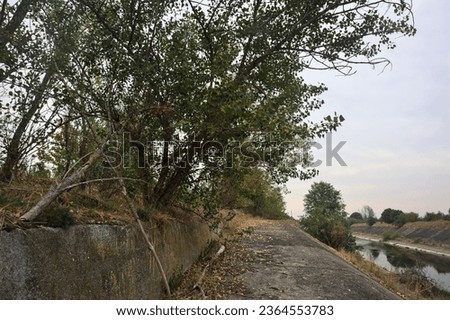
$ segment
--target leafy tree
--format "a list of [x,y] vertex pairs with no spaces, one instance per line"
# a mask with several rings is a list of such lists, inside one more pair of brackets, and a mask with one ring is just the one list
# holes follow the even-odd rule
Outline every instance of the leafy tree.
[[301,223],[306,231],[310,234],[326,244],[338,249],[343,248],[350,251],[355,250],[355,240],[351,233],[344,209],[345,207],[340,192],[334,188],[330,183],[323,182],[314,183],[304,199],[305,216],[301,219]]
[[[68,6],[64,6],[64,0],[54,0],[45,2],[24,0],[18,3],[17,7],[14,11],[6,5],[2,8],[3,15],[2,20],[7,21],[7,13],[11,11],[11,17],[5,28],[0,44],[8,47],[8,56],[1,57],[9,62],[7,70],[2,81],[10,85],[10,90],[5,104],[0,103],[0,107],[4,117],[0,121],[5,125],[4,140],[3,145],[5,156],[0,172],[0,181],[10,181],[22,160],[45,142],[58,126],[53,119],[60,115],[57,107],[61,104],[53,99],[63,98],[57,94],[58,88],[57,74],[64,72],[69,52],[72,50],[73,39],[77,33],[77,14]],[[20,26],[24,18],[31,19],[31,23]],[[9,24],[15,24],[16,28],[8,29]],[[39,19],[44,16],[49,19]]]
[[439,211],[437,213],[433,212],[426,212],[426,213],[423,219],[425,221],[432,221],[443,220],[444,218],[444,213],[443,213]]
[[392,209],[390,208],[388,208],[384,210],[381,215],[380,220],[386,223],[393,224],[397,217],[404,213],[400,210]]
[[[2,84],[13,85],[10,75],[26,67],[33,75],[33,87],[38,88],[47,70],[52,70],[52,76],[45,88],[45,97],[40,99],[33,117],[41,120],[40,125],[25,125],[35,130],[50,124],[55,132],[63,125],[62,121],[42,119],[41,115],[54,114],[55,119],[71,118],[84,120],[93,145],[82,153],[92,155],[75,168],[69,185],[84,177],[104,156],[103,148],[110,146],[112,140],[129,133],[132,141],[161,141],[160,146],[147,148],[143,153],[144,164],[120,170],[120,174],[143,181],[140,192],[145,203],[152,206],[165,206],[177,201],[195,183],[204,190],[230,166],[263,167],[276,183],[282,183],[292,176],[307,180],[318,172],[308,167],[309,157],[294,157],[315,138],[338,128],[343,120],[342,115],[332,114],[317,122],[311,122],[310,115],[324,104],[320,96],[326,89],[324,84],[306,84],[301,75],[307,69],[331,69],[344,74],[351,74],[354,65],[388,63],[379,53],[396,45],[390,39],[399,35],[413,35],[411,4],[407,1],[271,1],[249,0],[212,0],[206,3],[188,0],[164,1],[106,1],[80,0],[22,1],[14,8],[3,1],[1,26],[11,26],[0,44],[6,46],[16,58],[11,59],[2,53],[8,67],[1,77]],[[28,28],[21,15],[13,18],[23,3],[25,16],[36,22],[36,28]],[[34,135],[30,133],[19,138],[19,150],[23,150]],[[218,157],[213,157],[208,150],[211,143],[223,145]],[[23,113],[13,111],[17,124],[25,118]],[[53,187],[50,193],[62,192],[63,187]],[[42,148],[47,139],[40,139],[36,148]],[[36,45],[37,49],[30,50],[23,44]],[[2,111],[12,110],[9,106],[2,106]],[[41,35],[47,42],[38,42]],[[29,102],[22,104],[29,111]],[[7,141],[2,149],[9,149]],[[55,197],[44,195],[49,201]],[[28,69],[30,61],[36,61]]]
[[402,213],[396,217],[393,223],[397,226],[400,227],[407,223],[414,222],[418,220],[418,214],[416,213],[410,212],[412,213]]
[[366,205],[361,210],[363,216],[369,226],[371,226],[376,223],[377,219],[376,219],[374,211],[371,207]]
[[370,226],[374,225],[377,222],[377,218],[374,216],[369,216],[367,219],[367,224]]
[[363,218],[363,217],[361,213],[357,212],[353,212],[349,217],[350,219],[357,220],[361,220],[362,222]]
[[310,190],[306,195],[304,199],[304,211],[307,215],[311,214],[316,211],[319,210],[325,213],[337,214],[345,218],[345,205],[341,196],[341,192],[337,190],[329,183],[323,182],[313,183]]

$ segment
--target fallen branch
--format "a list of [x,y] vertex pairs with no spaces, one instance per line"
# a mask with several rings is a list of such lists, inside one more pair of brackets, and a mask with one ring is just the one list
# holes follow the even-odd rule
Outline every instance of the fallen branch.
[[129,195],[126,186],[124,182],[124,177],[120,176],[116,168],[114,166],[113,169],[119,182],[121,189],[130,210],[133,216],[139,227],[140,231],[144,238],[150,251],[155,259],[158,268],[161,274],[165,286],[166,292],[169,297],[171,296],[171,292],[170,288],[164,269],[157,253],[154,246],[150,240],[144,228],[140,219],[133,201]]
[[210,262],[207,263],[202,272],[202,273],[196,283],[194,284],[193,289],[198,289],[201,293],[204,299],[206,299],[206,296],[204,291],[201,285],[203,280],[205,276],[207,271],[214,260],[215,260],[225,251],[225,247],[226,246],[222,245],[221,246],[214,256],[213,257]]
[[70,186],[78,182],[83,179],[87,172],[101,157],[103,153],[103,150],[111,135],[110,133],[105,139],[101,147],[100,147],[92,154],[87,162],[78,170],[71,175],[65,178],[59,183],[55,184],[51,186],[47,193],[41,198],[37,204],[33,206],[30,210],[20,217],[20,220],[31,221],[41,214],[45,208],[49,205]]

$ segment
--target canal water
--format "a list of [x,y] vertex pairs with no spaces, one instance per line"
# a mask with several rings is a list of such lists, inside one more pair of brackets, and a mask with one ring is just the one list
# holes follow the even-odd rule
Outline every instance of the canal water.
[[372,261],[379,266],[384,268],[390,271],[399,273],[409,268],[412,269],[420,270],[434,283],[440,288],[450,292],[450,258],[430,254],[408,249],[392,246],[379,242],[375,242],[368,240],[357,238],[356,242],[359,247],[359,251],[362,255],[365,258]]

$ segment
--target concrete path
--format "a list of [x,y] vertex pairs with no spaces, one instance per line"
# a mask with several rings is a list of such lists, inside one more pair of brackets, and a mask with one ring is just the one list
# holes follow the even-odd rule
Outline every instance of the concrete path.
[[255,226],[254,232],[244,240],[249,249],[254,252],[255,258],[251,263],[251,270],[241,275],[243,283],[246,287],[246,295],[233,295],[228,298],[233,299],[289,299],[304,300],[327,299],[398,299],[400,298],[349,264],[338,256],[334,252],[305,233],[299,227],[297,221],[290,220],[288,221],[271,221]]

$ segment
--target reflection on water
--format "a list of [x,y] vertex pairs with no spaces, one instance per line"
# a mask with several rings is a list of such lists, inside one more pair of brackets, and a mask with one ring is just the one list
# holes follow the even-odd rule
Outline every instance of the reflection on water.
[[450,292],[450,258],[425,253],[392,246],[381,243],[361,239],[357,239],[357,243],[360,247],[360,252],[365,258],[390,271],[396,272],[400,272],[408,268],[418,268],[439,287]]

